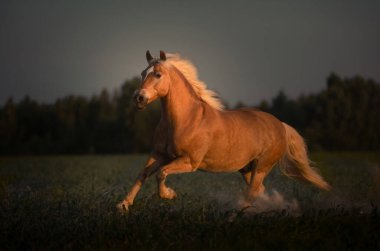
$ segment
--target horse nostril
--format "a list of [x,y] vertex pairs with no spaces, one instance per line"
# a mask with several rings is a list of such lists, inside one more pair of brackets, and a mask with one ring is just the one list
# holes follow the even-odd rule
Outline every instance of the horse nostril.
[[137,100],[137,101],[141,103],[142,102],[144,101],[144,96],[142,95],[138,95]]

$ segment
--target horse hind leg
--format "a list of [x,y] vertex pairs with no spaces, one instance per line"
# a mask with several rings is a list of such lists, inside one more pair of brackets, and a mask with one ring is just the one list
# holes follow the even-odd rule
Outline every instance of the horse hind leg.
[[252,161],[243,168],[238,171],[242,174],[244,180],[247,185],[250,185],[251,181],[252,173],[252,171],[255,167],[255,165],[254,161]]
[[275,164],[276,162],[271,161],[259,160],[256,167],[251,170],[251,180],[249,185],[247,189],[246,197],[248,201],[253,201],[256,199],[265,192],[265,187],[263,184],[263,182],[265,178],[269,173]]

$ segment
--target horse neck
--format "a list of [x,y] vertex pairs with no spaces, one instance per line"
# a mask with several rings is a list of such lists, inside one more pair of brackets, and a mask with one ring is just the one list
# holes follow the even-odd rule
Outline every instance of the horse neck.
[[171,82],[170,87],[168,93],[165,97],[161,99],[162,107],[162,111],[163,115],[167,120],[173,129],[177,130],[185,127],[194,123],[200,116],[202,110],[202,106],[200,100],[196,95],[192,87],[178,70],[174,69],[170,74]]

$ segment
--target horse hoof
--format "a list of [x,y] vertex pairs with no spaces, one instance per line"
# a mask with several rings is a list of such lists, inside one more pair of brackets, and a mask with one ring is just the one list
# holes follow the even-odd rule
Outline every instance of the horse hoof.
[[119,203],[119,205],[118,203],[116,207],[117,209],[120,213],[124,213],[128,211],[129,203],[127,201],[123,201]]
[[160,191],[160,197],[165,199],[169,199],[170,200],[176,198],[177,196],[176,192],[172,189],[171,188],[167,188],[163,191]]
[[170,194],[169,199],[173,199],[177,197],[177,195],[175,191],[172,189],[170,188],[168,189]]

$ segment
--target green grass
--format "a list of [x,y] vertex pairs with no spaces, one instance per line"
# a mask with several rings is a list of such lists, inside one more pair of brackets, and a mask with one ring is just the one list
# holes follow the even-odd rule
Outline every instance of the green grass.
[[276,189],[287,201],[298,200],[299,211],[296,215],[286,210],[268,211],[261,213],[253,213],[249,210],[241,210],[236,204],[245,186],[239,174],[212,174],[200,172],[170,176],[167,184],[176,190],[179,197],[171,202],[157,198],[155,178],[148,180],[128,213],[124,215],[117,213],[115,206],[127,192],[145,161],[145,156],[136,155],[124,156],[67,156],[45,157],[18,157],[0,158],[0,250],[84,250],[102,250],[109,249],[132,250],[235,250],[243,249],[258,250],[380,250],[380,213],[376,205],[380,205],[380,153],[355,153],[343,152],[341,153],[314,153],[311,157],[334,188],[332,192],[324,192],[308,185],[298,183],[285,177],[275,168],[265,182],[268,192]]

